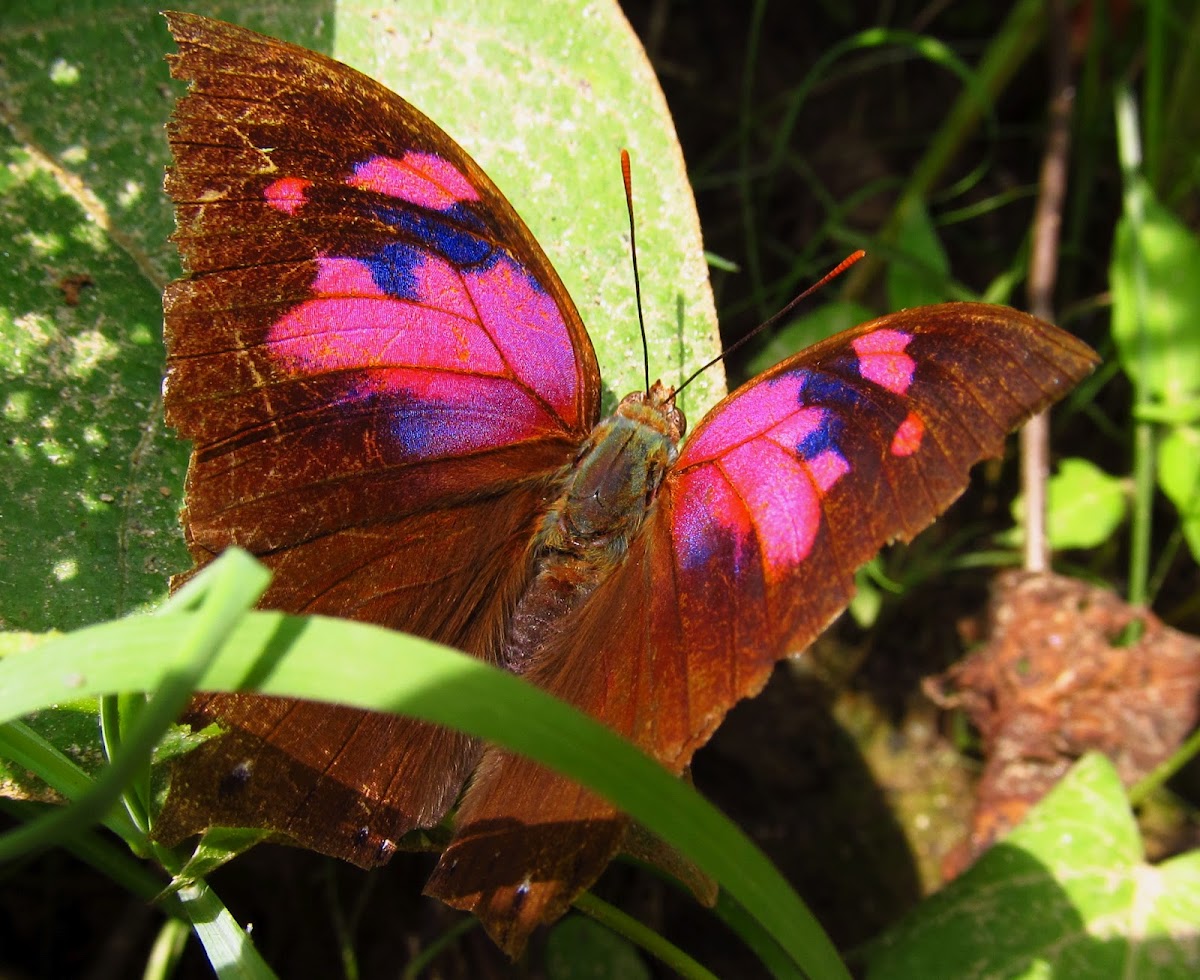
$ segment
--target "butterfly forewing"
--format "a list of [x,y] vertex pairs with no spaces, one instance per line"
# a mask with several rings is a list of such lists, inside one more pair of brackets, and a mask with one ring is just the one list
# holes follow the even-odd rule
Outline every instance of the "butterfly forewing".
[[[1005,433],[1061,396],[1095,365],[1094,352],[1061,330],[1008,308],[979,304],[948,304],[896,313],[834,337],[786,361],[729,396],[698,427],[666,482],[660,520],[669,526],[672,557],[669,581],[679,601],[678,633],[654,631],[659,643],[688,650],[687,698],[699,738],[655,747],[655,755],[683,764],[728,706],[707,692],[735,688],[739,697],[756,692],[776,658],[804,649],[851,598],[854,571],[891,539],[909,539],[941,513],[965,488],[970,467],[983,458],[1002,454]],[[708,677],[713,671],[729,676],[715,685]]]
[[[359,522],[411,512],[458,493],[486,493],[488,474],[500,485],[550,466],[511,447],[558,440],[549,455],[567,457],[597,419],[599,383],[593,351],[570,299],[532,236],[485,175],[447,136],[409,105],[371,80],[320,55],[203,18],[174,13],[169,20],[180,46],[172,73],[193,83],[169,126],[175,162],[166,184],[176,203],[179,227],[175,238],[190,274],[167,291],[168,421],[198,443],[189,485],[189,528],[199,544],[233,538],[258,551],[293,544],[283,536],[328,534],[347,509],[357,508]],[[403,495],[361,492],[346,485],[389,479],[435,460],[442,465],[406,477],[423,486]],[[304,513],[316,513],[323,495],[335,516],[309,527],[280,518],[288,494],[305,495]],[[484,453],[501,458],[485,466],[453,465]]]

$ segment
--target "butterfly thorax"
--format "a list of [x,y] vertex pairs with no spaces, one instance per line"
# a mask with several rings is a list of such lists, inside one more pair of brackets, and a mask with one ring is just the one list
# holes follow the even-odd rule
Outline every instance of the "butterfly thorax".
[[630,536],[638,530],[667,470],[677,456],[677,445],[686,425],[683,414],[673,405],[673,390],[658,382],[649,393],[635,392],[623,398],[613,415],[599,422],[576,459],[567,488],[552,508],[544,527],[550,547],[570,546],[613,551],[614,558],[624,552]]
[[614,413],[596,426],[572,465],[565,471],[562,491],[546,513],[532,547],[533,578],[510,620],[503,660],[520,673],[559,631],[567,617],[624,559],[632,542],[651,510],[663,479],[678,454],[678,444],[687,426],[684,416],[674,405],[674,390],[657,381],[648,392],[636,392],[623,398]]

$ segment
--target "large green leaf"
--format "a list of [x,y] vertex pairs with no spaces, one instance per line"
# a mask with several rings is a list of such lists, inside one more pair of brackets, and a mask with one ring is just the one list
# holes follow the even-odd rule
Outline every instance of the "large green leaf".
[[[162,429],[158,399],[162,361],[159,293],[169,274],[169,213],[161,197],[161,172],[167,155],[160,128],[169,104],[161,61],[162,33],[150,14],[128,19],[71,11],[71,4],[7,5],[0,28],[0,109],[6,125],[0,126],[0,237],[6,253],[0,267],[0,369],[6,437],[0,447],[0,625],[36,629],[98,620],[161,595],[166,573],[184,563],[175,520],[185,453]],[[72,279],[81,292],[72,306]]]
[[[169,79],[163,56],[174,47],[154,7],[118,7],[81,0],[7,5],[0,19],[0,149],[6,165],[0,172],[0,368],[6,438],[0,447],[0,627],[40,630],[92,622],[159,601],[168,573],[187,567],[176,522],[187,448],[161,425],[161,288],[179,270],[168,237],[173,223],[160,181],[169,157],[162,128],[181,87]],[[264,8],[229,3],[188,6],[338,56],[392,87],[437,120],[480,161],[525,217],[567,284],[594,338],[611,398],[642,384],[618,155],[621,145],[632,151],[653,373],[674,381],[716,349],[715,321],[694,206],[666,106],[644,54],[614,2],[412,3],[401,9],[310,1]],[[720,372],[711,372],[689,392],[693,416],[719,394]],[[76,305],[69,305],[70,279],[85,283]]]
[[950,275],[950,263],[928,209],[923,201],[913,200],[900,210],[896,241],[897,253],[895,260],[888,265],[886,275],[888,305],[894,309],[904,309],[931,303],[943,302],[949,297],[946,284]]
[[1200,399],[1200,239],[1155,198],[1149,185],[1133,176],[1131,192],[1141,196],[1144,208],[1139,218],[1126,211],[1117,227],[1110,270],[1113,301],[1112,331],[1122,369],[1136,381],[1144,400],[1136,409],[1170,422],[1195,420]]
[[921,906],[871,948],[869,976],[873,978],[950,977],[1119,977],[1192,978],[1200,972],[1200,851],[1192,851],[1156,866],[1145,865],[1139,833],[1116,771],[1106,758],[1093,754],[1081,760],[1005,840],[988,851],[973,867]]

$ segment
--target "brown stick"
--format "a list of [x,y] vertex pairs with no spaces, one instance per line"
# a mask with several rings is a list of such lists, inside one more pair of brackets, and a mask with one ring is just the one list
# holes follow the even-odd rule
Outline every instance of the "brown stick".
[[[1035,315],[1050,322],[1054,319],[1054,294],[1063,205],[1066,191],[1070,144],[1070,133],[1075,93],[1072,76],[1067,18],[1064,0],[1049,0],[1050,19],[1048,35],[1051,57],[1047,136],[1040,178],[1040,191],[1034,218],[1028,281],[1029,309]],[[1047,416],[1043,414],[1032,418],[1021,431],[1022,485],[1025,502],[1025,534],[1024,567],[1030,571],[1045,571],[1049,563],[1049,549],[1046,525],[1046,483],[1049,472],[1049,429]]]

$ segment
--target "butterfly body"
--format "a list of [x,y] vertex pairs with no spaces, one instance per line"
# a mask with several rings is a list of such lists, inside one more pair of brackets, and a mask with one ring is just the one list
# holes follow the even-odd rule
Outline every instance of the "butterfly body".
[[[171,13],[173,75],[192,83],[168,127],[175,162],[167,178],[187,274],[165,292],[166,420],[195,444],[186,483],[185,534],[197,568],[232,543],[252,550],[275,573],[264,607],[361,619],[418,634],[513,670],[627,737],[673,772],[681,772],[737,700],[758,693],[778,659],[804,649],[851,598],[855,570],[889,540],[915,536],[964,489],[971,464],[1002,452],[1007,431],[1063,394],[1096,363],[1091,349],[1056,328],[1009,308],[965,303],[909,309],[854,328],[796,355],[727,396],[687,437],[667,384],[631,396],[600,422],[600,369],[576,307],[538,244],[492,181],[452,139],[398,95],[327,57],[200,16]],[[153,832],[168,844],[211,826],[256,826],[368,868],[384,863],[407,831],[439,823],[460,796],[455,833],[426,891],[478,915],[505,950],[518,953],[537,924],[553,920],[599,875],[625,838],[627,819],[607,801],[530,761],[438,727],[352,708],[239,694],[199,695],[188,714],[195,725],[219,721],[226,731],[182,759]]]
[[633,540],[653,507],[661,482],[678,455],[677,445],[686,425],[683,414],[674,406],[674,390],[657,381],[648,392],[635,392],[623,399],[614,413],[596,425],[573,464],[563,470],[563,491],[549,508],[534,539],[532,551],[533,579],[513,610],[501,662],[518,673],[524,673],[546,647],[548,637],[554,635],[611,571],[625,560]]

